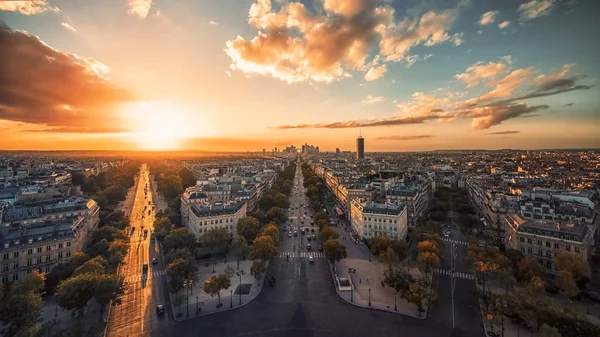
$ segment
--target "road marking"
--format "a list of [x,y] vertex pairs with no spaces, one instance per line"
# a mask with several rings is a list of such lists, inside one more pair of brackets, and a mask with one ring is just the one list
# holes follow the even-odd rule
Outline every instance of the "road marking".
[[461,245],[468,245],[468,242],[464,241],[456,240],[449,238],[444,237],[440,239],[445,242],[454,243]]
[[155,270],[151,273],[128,276],[123,279],[127,282],[133,282],[150,279],[151,278],[161,276],[166,274],[164,270]]
[[307,258],[311,256],[313,256],[313,258],[324,258],[325,256],[323,252],[281,252],[278,254],[278,258],[286,258],[286,254],[287,255],[291,258]]
[[[469,273],[459,272],[455,272],[453,277],[461,278],[469,280],[475,280],[475,276]],[[441,275],[451,276],[452,274],[451,270],[439,269],[434,269],[433,273]]]

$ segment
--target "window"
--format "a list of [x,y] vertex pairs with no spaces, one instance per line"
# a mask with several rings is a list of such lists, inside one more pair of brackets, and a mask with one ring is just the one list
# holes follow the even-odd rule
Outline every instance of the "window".
[[71,242],[69,241],[67,242],[66,243],[66,247],[71,247]]
[[45,262],[50,262],[51,261],[51,257],[50,254],[47,254],[45,260]]
[[50,251],[51,250],[51,246],[49,245],[46,246],[46,251]]
[[31,266],[33,261],[32,262],[32,258],[28,258],[27,261],[27,266]]
[[528,246],[527,251],[529,254],[532,254],[532,249],[533,248],[529,247]]
[[558,243],[554,243],[554,247],[555,249],[559,249],[559,247],[560,247]]
[[566,245],[565,248],[566,251],[571,251],[571,246],[570,245]]
[[59,243],[58,246],[59,249],[62,249],[63,247],[63,243]]
[[42,262],[42,258],[41,256],[37,256],[36,259],[36,264],[41,264]]
[[28,256],[29,255],[33,254],[33,249],[31,248],[29,248],[27,252]]
[[2,267],[2,271],[5,272],[9,270],[9,265],[7,264],[3,264]]
[[19,254],[19,252],[13,252],[13,258],[18,258]]
[[18,281],[19,277],[18,278],[18,273],[14,273],[16,274],[13,274],[12,279],[14,281]]
[[37,247],[37,253],[41,253],[42,251],[42,247]]
[[548,241],[547,240],[545,244],[547,248],[550,248],[551,247],[551,243]]
[[542,249],[538,249],[538,254],[539,256],[543,256],[543,252]]
[[525,242],[525,239],[522,237],[520,237],[520,242]]
[[2,275],[2,283],[8,283],[9,281],[8,276],[4,275],[3,277]]
[[17,262],[13,262],[13,265],[12,269],[18,269],[19,265],[19,263]]
[[577,253],[580,253],[580,248],[578,247],[574,247],[574,251]]
[[3,254],[3,258],[4,260],[8,260],[9,259],[9,255],[10,254],[7,253]]
[[527,243],[529,244],[532,244],[532,239],[527,239]]
[[63,257],[63,253],[61,250],[58,254],[58,259],[62,259]]
[[541,240],[537,240],[537,244],[541,246],[542,245],[542,241]]
[[44,267],[45,273],[49,273],[50,271],[50,266],[46,266],[45,269]]

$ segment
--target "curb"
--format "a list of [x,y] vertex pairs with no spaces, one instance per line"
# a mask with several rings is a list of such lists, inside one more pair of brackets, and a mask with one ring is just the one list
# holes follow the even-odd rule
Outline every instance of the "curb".
[[345,301],[346,303],[356,307],[362,308],[370,310],[376,310],[384,312],[387,312],[408,317],[417,319],[424,320],[428,317],[428,308],[424,311],[424,316],[420,317],[416,316],[408,315],[392,310],[385,309],[381,308],[370,307],[357,304],[348,300],[341,295],[339,290],[337,286],[336,287],[335,275],[330,265],[329,268],[332,278],[333,285],[339,297]]
[[[188,317],[180,319],[175,317],[175,311],[171,301],[169,301],[173,314],[173,320],[179,323],[184,321],[211,315],[228,311],[237,310],[235,309],[241,308],[249,304],[256,299],[261,292],[263,288],[266,278],[266,274],[262,276],[262,281],[259,286],[259,289],[255,296],[247,301],[247,302],[232,308],[228,308],[223,310],[211,312],[207,312],[196,315],[192,317]],[[271,261],[268,261],[266,269],[268,270]],[[171,293],[169,293],[169,300],[171,296]]]

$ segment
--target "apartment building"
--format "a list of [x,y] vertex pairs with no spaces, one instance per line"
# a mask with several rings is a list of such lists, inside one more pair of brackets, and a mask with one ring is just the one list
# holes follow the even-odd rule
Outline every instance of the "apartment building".
[[199,237],[204,233],[213,228],[224,227],[230,232],[233,237],[237,232],[237,223],[239,219],[246,216],[247,208],[247,204],[245,200],[233,200],[225,202],[215,202],[211,203],[206,200],[193,203],[186,212],[185,223],[183,217],[184,212],[182,203],[182,223],[189,228],[195,235]]
[[40,221],[26,225],[17,223],[0,227],[0,278],[3,283],[17,281],[22,279],[34,270],[44,273],[48,273],[58,264],[63,262],[76,252],[81,251],[85,245],[89,228],[86,228],[86,222],[84,217],[73,217],[61,219]]
[[85,223],[85,228],[90,231],[96,228],[99,222],[99,205],[92,199],[80,197],[69,197],[67,198],[54,198],[42,200],[36,200],[20,202],[10,206],[5,210],[2,219],[0,219],[0,225],[8,225],[16,223],[27,226],[28,225],[41,222],[71,218],[77,218],[81,217]]
[[405,204],[400,202],[396,204],[365,202],[354,198],[351,202],[351,224],[353,229],[361,238],[370,239],[375,236],[385,236],[393,238],[402,239],[406,237],[408,228],[407,223],[407,208]]
[[415,227],[419,220],[423,218],[433,197],[433,187],[431,181],[427,180],[398,184],[389,188],[386,192],[386,202],[392,204],[405,204],[407,209],[409,227]]
[[558,254],[564,252],[570,252],[581,254],[585,261],[589,261],[591,250],[592,237],[586,225],[578,222],[542,221],[535,221],[523,219],[519,215],[509,214],[505,217],[506,243],[506,248],[516,249],[522,252],[524,256],[536,258],[541,265],[544,266],[548,273],[556,274],[557,270],[554,261],[554,257]]

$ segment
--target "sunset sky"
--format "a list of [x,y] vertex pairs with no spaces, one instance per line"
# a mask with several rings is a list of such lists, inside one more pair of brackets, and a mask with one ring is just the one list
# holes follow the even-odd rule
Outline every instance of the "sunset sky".
[[0,149],[55,149],[154,150],[253,151],[306,143],[320,146],[321,150],[353,150],[359,131],[365,139],[366,151],[403,151],[443,149],[558,148],[600,147],[600,36],[600,1],[592,0],[310,0],[302,1],[270,0],[124,0],[52,1],[0,1]]

